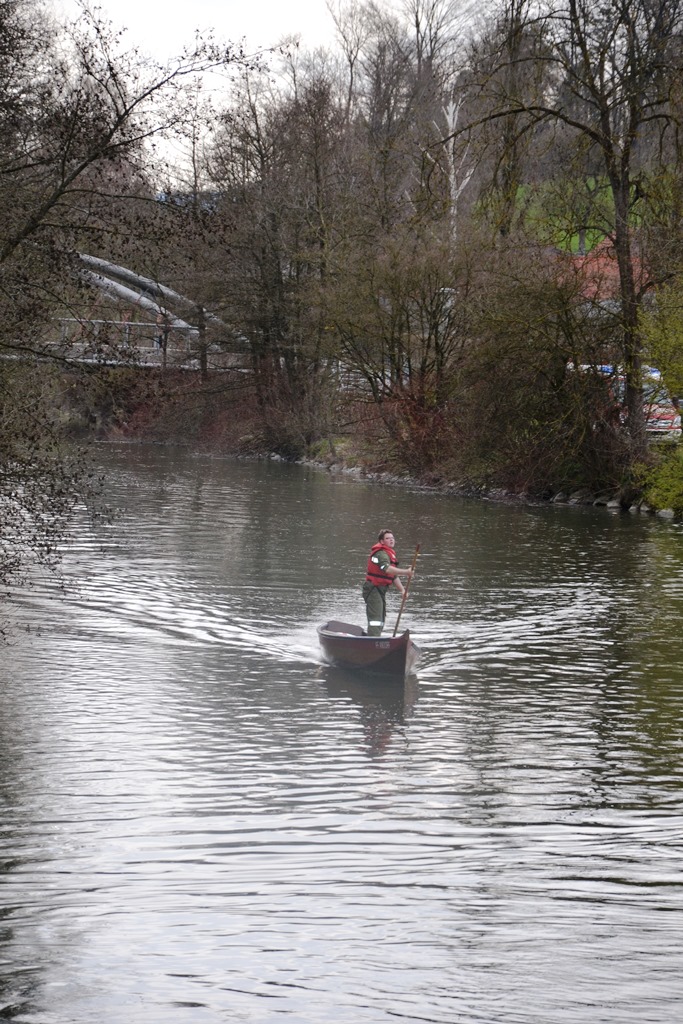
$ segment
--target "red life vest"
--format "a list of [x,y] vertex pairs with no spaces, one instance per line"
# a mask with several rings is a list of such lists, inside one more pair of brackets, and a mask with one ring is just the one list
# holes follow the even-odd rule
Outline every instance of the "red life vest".
[[387,547],[381,542],[373,545],[368,559],[368,563],[366,573],[366,580],[378,587],[388,587],[393,583],[394,577],[386,573],[377,563],[372,560],[377,551],[382,550],[387,552],[392,566],[398,566],[398,560],[394,549]]

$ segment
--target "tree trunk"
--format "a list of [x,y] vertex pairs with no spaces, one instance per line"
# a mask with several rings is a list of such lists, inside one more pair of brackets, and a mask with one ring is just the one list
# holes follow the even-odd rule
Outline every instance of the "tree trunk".
[[203,380],[208,379],[208,363],[206,333],[206,324],[205,311],[203,305],[197,305],[198,348],[200,368],[200,373]]
[[622,325],[623,336],[622,343],[625,384],[625,400],[627,415],[627,426],[634,455],[645,454],[647,443],[643,405],[642,374],[642,344],[639,328],[639,298],[636,291],[633,256],[629,228],[630,198],[630,176],[624,172],[618,180],[613,179],[612,183],[615,205],[615,232],[614,243],[619,273]]

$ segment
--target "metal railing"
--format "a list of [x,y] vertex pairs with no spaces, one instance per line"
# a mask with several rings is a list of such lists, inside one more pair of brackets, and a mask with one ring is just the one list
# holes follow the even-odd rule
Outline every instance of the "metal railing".
[[85,344],[105,340],[107,335],[118,335],[118,343],[144,348],[162,348],[165,336],[168,349],[190,351],[192,340],[198,338],[199,333],[196,328],[181,328],[158,324],[152,321],[140,321],[105,319],[81,319],[73,317],[58,318],[60,340],[61,344],[76,343]]
[[[156,366],[192,370],[197,369],[201,355],[198,329],[193,327],[181,328],[164,323],[111,319],[82,319],[75,317],[63,317],[56,320],[58,329],[54,337],[46,341],[46,347],[71,360],[106,365],[134,365],[144,367]],[[223,350],[220,346],[209,343],[206,350],[209,368],[218,370],[243,367],[245,356]]]

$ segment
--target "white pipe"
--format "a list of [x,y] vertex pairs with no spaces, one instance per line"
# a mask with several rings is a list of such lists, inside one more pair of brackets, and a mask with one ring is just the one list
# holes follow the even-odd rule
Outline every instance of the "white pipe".
[[158,315],[164,316],[169,327],[176,329],[188,331],[195,335],[199,333],[197,328],[183,320],[169,315],[167,311],[157,303],[132,289],[92,271],[82,270],[79,275],[89,283],[100,290],[107,292],[115,297],[139,306]]
[[[78,253],[79,258],[85,265],[93,268],[96,272],[100,272],[110,278],[118,279],[144,292],[149,292],[170,302],[177,302],[187,306],[197,308],[198,304],[187,297],[151,279],[138,274],[127,268],[117,265],[105,260],[82,253]],[[206,320],[221,324],[222,320],[213,314],[205,312]]]

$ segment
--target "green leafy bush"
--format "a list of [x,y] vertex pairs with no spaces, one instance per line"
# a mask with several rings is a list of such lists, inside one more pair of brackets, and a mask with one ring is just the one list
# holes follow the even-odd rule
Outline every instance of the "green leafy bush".
[[643,492],[645,501],[655,509],[671,509],[678,515],[683,515],[683,445],[677,444],[661,451],[660,458],[657,464],[643,471]]

